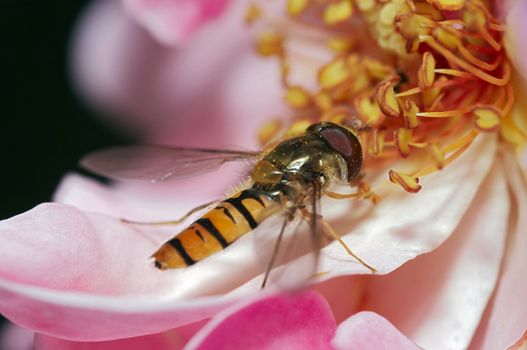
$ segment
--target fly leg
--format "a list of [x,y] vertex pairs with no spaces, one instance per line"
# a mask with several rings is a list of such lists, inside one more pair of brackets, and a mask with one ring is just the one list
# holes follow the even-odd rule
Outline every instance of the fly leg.
[[260,289],[264,289],[266,285],[271,271],[277,257],[281,242],[288,222],[291,221],[294,216],[294,210],[292,210],[286,215],[285,215],[283,223],[279,234],[275,243],[271,257],[267,265],[262,284]]
[[217,199],[216,201],[212,201],[198,206],[192,209],[182,217],[176,220],[165,221],[149,222],[134,221],[122,218],[121,217],[121,222],[129,224],[138,225],[156,226],[173,225],[177,225],[184,221],[190,216],[195,213],[208,207],[213,204],[219,202]]
[[324,190],[324,194],[331,198],[336,199],[370,199],[374,204],[378,203],[380,199],[379,196],[372,191],[370,186],[366,183],[361,181],[357,184],[358,188],[358,191],[354,193],[345,194]]
[[[365,262],[359,257],[351,251],[351,250],[347,245],[322,215],[316,215],[316,219],[320,222],[323,228],[325,233],[335,240],[344,248],[347,253],[355,259],[362,265],[371,271],[371,273],[375,273],[377,270]],[[312,214],[304,208],[300,208],[302,214],[306,219],[311,220]]]

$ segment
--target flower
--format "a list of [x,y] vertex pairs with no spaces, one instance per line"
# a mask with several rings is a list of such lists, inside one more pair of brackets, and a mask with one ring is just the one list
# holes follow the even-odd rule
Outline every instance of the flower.
[[[525,125],[520,102],[514,103],[508,76],[514,74],[501,50],[501,26],[478,1],[432,1],[414,9],[405,2],[357,1],[356,8],[343,0],[318,9],[319,3],[291,0],[288,4],[293,20],[282,17],[276,9],[250,6],[247,19],[259,28],[259,53],[278,57],[280,62],[262,61],[250,49],[250,35],[243,25],[232,20],[244,16],[248,4],[232,1],[220,17],[196,30],[192,39],[175,48],[157,44],[128,19],[117,2],[97,2],[79,29],[76,57],[77,78],[89,99],[105,108],[133,115],[134,119],[121,119],[150,140],[214,147],[227,143],[255,147],[255,134],[271,113],[294,116],[270,122],[260,135],[263,141],[274,135],[273,128],[294,130],[314,120],[354,121],[350,111],[366,129],[360,136],[370,160],[365,163],[366,179],[382,198],[379,203],[326,200],[323,212],[353,251],[380,272],[372,277],[334,241],[322,249],[318,282],[301,294],[256,295],[264,268],[248,234],[234,245],[187,270],[158,272],[145,259],[174,231],[122,224],[120,217],[148,220],[165,219],[221,195],[239,171],[234,165],[223,172],[181,182],[156,185],[123,183],[108,187],[74,174],[67,175],[55,195],[56,203],[42,205],[0,224],[0,311],[12,321],[35,331],[37,349],[84,346],[106,348],[155,346],[159,348],[212,348],[237,340],[244,345],[275,347],[294,342],[338,348],[376,339],[408,349],[415,343],[426,348],[506,348],[521,338],[527,324],[524,297],[527,285],[516,277],[525,274],[524,235],[527,189],[511,144],[521,144]],[[372,47],[340,38],[333,37],[335,27],[340,34],[372,28]],[[393,166],[390,179],[412,195],[393,185],[378,188],[374,174],[386,175]],[[106,22],[115,25],[102,42],[93,40],[97,28]],[[285,85],[285,101],[297,112],[291,113],[282,102],[280,83]],[[466,6],[471,8],[462,18],[462,27],[455,12]],[[466,46],[460,36],[480,36]],[[303,267],[302,256],[286,266]],[[509,34],[521,23],[511,18]],[[514,58],[515,37],[507,39]],[[489,62],[470,52],[480,49]],[[319,50],[329,36],[330,50]],[[405,61],[407,50],[414,53],[413,60]],[[143,26],[145,16],[134,16]],[[299,31],[298,22],[310,25]],[[250,323],[257,316],[262,325]],[[354,18],[352,12],[359,11],[362,17]],[[425,124],[426,117],[439,119]],[[495,128],[502,130],[498,141]],[[430,16],[416,16],[422,10]],[[264,329],[274,336],[258,333]]]

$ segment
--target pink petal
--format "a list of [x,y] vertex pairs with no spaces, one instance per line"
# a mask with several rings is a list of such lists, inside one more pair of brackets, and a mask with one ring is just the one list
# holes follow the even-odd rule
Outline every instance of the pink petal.
[[400,330],[419,345],[427,349],[463,349],[468,347],[478,325],[498,279],[507,233],[510,208],[510,199],[502,169],[497,163],[487,176],[470,208],[463,217],[461,222],[449,239],[433,252],[420,256],[404,265],[389,275],[372,277],[364,292],[362,309],[376,312],[387,318]]
[[[235,139],[255,141],[255,134],[250,130],[257,130],[263,120],[270,116],[281,115],[285,110],[281,95],[279,65],[275,60],[263,59],[255,55],[251,35],[241,20],[246,9],[246,2],[233,2],[222,16],[198,32],[183,50],[164,47],[153,40],[126,15],[120,1],[114,0],[107,1],[99,0],[92,5],[80,20],[76,32],[72,49],[73,74],[78,88],[91,104],[111,112],[111,116],[123,127],[144,135],[165,135],[155,141],[188,146],[217,146],[236,145]],[[250,126],[249,131],[240,132],[246,126]],[[247,146],[247,141],[237,144]]]
[[35,335],[34,333],[26,329],[20,327],[14,324],[8,323],[4,323],[4,324],[0,332],[0,349],[13,350],[25,350],[32,349],[33,347]]
[[[0,311],[13,322],[40,333],[72,340],[104,340],[143,335],[162,331],[209,317],[233,301],[225,297],[195,298],[201,294],[212,294],[232,289],[244,275],[232,274],[232,256],[219,254],[220,260],[202,264],[205,273],[190,270],[163,273],[153,268],[148,257],[170,234],[148,230],[146,234],[142,230],[121,224],[118,219],[96,214],[84,213],[72,207],[60,204],[44,204],[28,212],[1,222],[0,227]],[[193,300],[180,300],[190,295],[195,296]],[[248,247],[240,245],[243,254]]]
[[527,349],[527,330],[526,330],[520,339],[510,347],[506,350],[523,350]]
[[202,321],[196,323],[170,330],[166,332],[137,337],[108,341],[88,342],[69,341],[51,337],[40,334],[37,334],[35,338],[35,350],[75,350],[79,349],[100,350],[141,350],[145,349],[166,350],[173,350],[182,349],[188,341],[206,322]]
[[218,315],[200,331],[194,337],[185,349],[271,349],[330,349],[329,343],[335,331],[336,326],[330,309],[326,302],[318,293],[310,292],[303,292],[299,294],[285,294],[266,297],[245,305],[228,309]]
[[516,1],[511,4],[506,20],[506,33],[505,42],[508,54],[514,64],[524,79],[527,79],[527,63],[525,59],[527,55],[527,47],[525,44],[525,33],[527,33],[527,21],[525,20],[527,17],[527,2],[519,0],[521,1]]
[[341,323],[352,315],[360,310],[360,307],[364,301],[365,291],[368,285],[370,277],[365,275],[351,275],[349,276],[341,276],[318,283],[311,286],[311,289],[323,295],[331,308],[337,324]]
[[474,349],[505,349],[512,345],[520,338],[527,328],[527,281],[527,256],[525,252],[527,241],[526,229],[527,225],[527,184],[514,156],[507,152],[501,152],[502,168],[506,170],[506,177],[509,183],[513,206],[511,214],[508,242],[504,260],[502,266],[502,271],[497,288],[490,302],[471,346]]
[[375,313],[371,312],[360,312],[349,318],[339,325],[332,343],[335,350],[361,349],[378,350],[389,349],[396,350],[400,349],[402,350],[421,349],[393,326],[389,321]]
[[188,40],[191,35],[202,26],[217,16],[221,14],[228,2],[227,0],[123,0],[126,7],[133,18],[150,31],[153,36],[162,43],[168,45],[178,45]]
[[138,337],[115,340],[111,341],[93,342],[80,342],[63,340],[42,335],[37,335],[35,342],[35,350],[75,350],[79,349],[108,350],[140,350],[145,349],[168,350],[175,350],[183,348],[184,342],[180,340],[175,332],[168,331],[168,332]]

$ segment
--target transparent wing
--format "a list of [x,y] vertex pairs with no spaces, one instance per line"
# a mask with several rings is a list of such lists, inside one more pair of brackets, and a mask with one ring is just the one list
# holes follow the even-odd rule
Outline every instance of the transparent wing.
[[138,180],[146,180],[154,182],[170,180],[206,173],[216,170],[223,164],[230,161],[253,160],[258,157],[259,152],[250,152],[231,150],[207,149],[162,146],[154,145],[141,145],[137,146],[128,146],[105,149],[88,154],[80,162],[81,166],[93,172],[113,179]]

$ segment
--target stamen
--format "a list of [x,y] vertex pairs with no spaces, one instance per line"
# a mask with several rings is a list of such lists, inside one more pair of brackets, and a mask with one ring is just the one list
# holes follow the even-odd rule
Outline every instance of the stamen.
[[309,5],[309,0],[288,0],[287,9],[290,14],[294,16],[300,15],[307,7],[308,3]]
[[507,85],[506,87],[506,91],[507,99],[505,104],[502,110],[501,114],[505,116],[508,115],[513,105],[514,101],[514,93],[513,89],[511,85]]
[[[449,145],[442,150],[442,154],[447,154],[454,151],[451,155],[444,160],[443,166],[446,166],[459,157],[470,145],[474,140],[479,133],[476,129],[473,129],[463,137],[455,142]],[[436,165],[430,165],[418,171],[411,175],[413,177],[419,178],[430,174],[438,170]]]
[[460,59],[451,52],[442,46],[436,41],[433,38],[429,37],[424,40],[428,45],[441,54],[449,61],[460,66],[460,67],[464,69],[483,80],[491,84],[501,86],[507,85],[510,79],[511,69],[508,63],[503,64],[503,78],[497,78],[492,76],[487,73],[480,70]]
[[344,58],[338,58],[322,68],[319,73],[319,82],[322,88],[328,89],[336,86],[350,78],[349,77],[349,72],[346,65]]
[[421,117],[436,118],[446,118],[455,117],[461,115],[462,115],[468,112],[469,108],[465,107],[460,109],[446,111],[432,112],[421,112],[417,113],[417,116]]
[[279,33],[272,31],[261,33],[258,39],[257,44],[257,48],[259,53],[264,56],[279,55],[283,55],[283,37]]
[[261,11],[260,7],[255,4],[250,4],[247,9],[245,15],[245,22],[250,25],[260,18],[262,14]]
[[454,69],[435,69],[435,73],[441,74],[454,76],[467,79],[473,79],[473,75],[472,75],[469,73],[461,71]]
[[309,106],[311,102],[311,98],[308,92],[304,89],[298,86],[292,86],[287,88],[285,98],[286,102],[292,107],[297,109],[301,109],[305,108]]
[[406,158],[410,154],[410,150],[409,143],[411,142],[412,134],[412,129],[400,128],[395,130],[394,135],[394,142],[396,147],[402,158]]
[[324,13],[324,20],[327,24],[332,25],[342,22],[346,20],[351,17],[352,13],[352,6],[350,0],[341,0],[337,2],[331,3],[326,7]]
[[424,90],[432,86],[435,78],[435,68],[436,62],[431,52],[424,52],[422,59],[422,63],[418,71],[418,77],[419,87]]
[[416,104],[413,100],[408,99],[405,101],[404,108],[403,117],[405,121],[405,126],[410,129],[412,129],[416,128],[419,124],[419,120],[417,117],[419,110]]
[[433,159],[435,164],[435,167],[439,170],[443,169],[445,165],[445,157],[443,152],[442,152],[437,144],[434,143],[429,146],[429,152]]
[[437,8],[441,10],[452,11],[456,11],[462,9],[465,4],[465,0],[431,0],[431,1]]
[[[281,65],[284,88],[284,100],[293,108],[295,119],[285,136],[299,135],[312,121],[331,121],[346,125],[361,124],[358,135],[364,150],[364,171],[367,175],[394,163],[402,158],[426,160],[424,164],[410,174],[391,170],[389,176],[391,181],[400,185],[408,192],[420,191],[419,178],[445,168],[468,148],[480,132],[501,132],[503,139],[516,144],[527,141],[526,132],[517,126],[510,113],[515,98],[510,83],[512,69],[503,48],[502,39],[504,28],[491,14],[485,2],[470,0],[319,0],[287,0],[287,11],[291,16],[291,22],[301,22],[302,26],[317,27],[322,29],[317,37],[323,48],[332,56],[318,69],[318,88],[301,86],[288,80],[289,65],[301,58],[317,63],[304,51],[295,53],[295,59],[290,59],[289,52],[294,45],[285,46],[288,22],[280,22],[279,32],[268,31],[259,36],[258,47],[262,55],[277,57]],[[271,125],[261,138],[276,141],[276,137],[269,137],[281,126]],[[293,35],[305,35],[300,31],[293,31]]]
[[500,127],[501,123],[502,115],[501,117],[501,112],[497,107],[491,106],[479,106],[474,108],[472,112],[476,118],[475,122],[478,129],[482,131],[496,131]]
[[396,183],[402,186],[406,191],[411,193],[415,193],[419,192],[422,187],[419,183],[419,177],[413,177],[407,174],[401,172],[397,172],[389,169],[389,178],[391,182]]
[[498,55],[495,59],[495,61],[491,63],[488,63],[478,59],[471,54],[463,45],[459,45],[457,48],[465,59],[469,62],[478,67],[485,70],[489,71],[493,71],[501,64],[503,56],[502,55]]
[[377,90],[377,100],[379,104],[380,109],[389,116],[394,117],[399,117],[400,113],[400,109],[398,104],[394,90],[394,85],[392,81],[387,81],[380,85]]
[[369,149],[369,153],[372,155],[376,156],[380,154],[383,150],[384,148],[384,144],[385,130],[374,129],[372,133],[372,136]]

